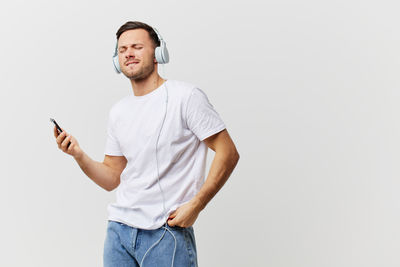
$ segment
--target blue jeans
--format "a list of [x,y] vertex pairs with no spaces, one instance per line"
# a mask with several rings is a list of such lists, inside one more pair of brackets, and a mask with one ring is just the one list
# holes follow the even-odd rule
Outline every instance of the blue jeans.
[[107,232],[104,244],[103,262],[105,267],[169,267],[173,266],[178,267],[197,267],[197,255],[194,232],[192,226],[187,228],[177,227],[170,227],[167,223],[157,229],[151,230],[139,229],[119,222],[108,220]]

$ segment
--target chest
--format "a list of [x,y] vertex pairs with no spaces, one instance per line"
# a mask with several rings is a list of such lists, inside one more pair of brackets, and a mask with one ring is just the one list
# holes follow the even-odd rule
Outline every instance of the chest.
[[131,103],[122,109],[116,120],[115,127],[115,134],[123,153],[128,160],[136,159],[140,158],[145,159],[154,155],[157,146],[158,153],[169,152],[166,154],[174,153],[172,150],[178,145],[187,141],[188,137],[191,133],[186,126],[184,110],[180,102],[171,100],[166,103],[164,98],[160,97],[141,103]]

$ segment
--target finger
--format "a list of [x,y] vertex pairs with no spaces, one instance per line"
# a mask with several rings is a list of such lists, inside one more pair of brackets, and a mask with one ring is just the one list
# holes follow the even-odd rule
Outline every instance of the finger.
[[62,131],[61,131],[55,126],[57,125],[54,125],[54,133],[56,137],[63,131],[64,131],[61,127]]
[[69,151],[70,151],[70,149],[72,145],[72,136],[67,143],[66,146],[66,150]]
[[73,150],[74,145],[75,147],[75,143],[72,142],[74,140],[71,139],[71,143],[68,147],[67,150],[70,154]]
[[71,135],[68,135],[63,141],[61,145],[63,149],[67,149],[67,146],[71,138]]
[[68,133],[64,141],[65,148],[68,149],[68,145],[72,140],[72,136],[69,134]]
[[67,139],[67,137],[64,133],[64,137],[61,141],[60,146],[63,151],[64,151],[65,147],[65,142]]
[[56,141],[59,146],[60,148],[61,146],[61,144],[64,139],[66,134],[65,132],[61,132],[56,139]]
[[53,129],[54,135],[57,139],[58,135],[58,132],[56,127],[55,125]]
[[67,149],[68,149],[73,145],[71,144],[75,141],[74,140],[73,136],[69,134],[69,136],[70,138],[68,143],[70,143],[69,147],[67,143]]
[[171,218],[172,218],[176,217],[177,211],[172,212],[169,216]]
[[167,222],[170,227],[174,227],[176,224],[174,220],[168,220]]
[[58,144],[61,145],[62,142],[66,136],[66,132],[64,132],[66,131],[62,132],[58,135],[57,139],[56,139]]

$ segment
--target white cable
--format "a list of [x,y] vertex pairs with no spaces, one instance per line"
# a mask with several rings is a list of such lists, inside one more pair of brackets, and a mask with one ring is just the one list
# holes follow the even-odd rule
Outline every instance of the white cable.
[[[160,184],[159,177],[158,163],[157,152],[158,141],[160,136],[161,130],[163,126],[167,112],[168,102],[168,91],[166,81],[163,83],[165,84],[166,92],[166,106],[164,116],[160,130],[157,138],[156,145],[156,157],[157,175],[157,179],[160,190],[162,194],[163,202],[163,218],[164,218],[166,214],[165,201],[165,196]],[[166,231],[167,231],[173,236],[174,240],[174,251],[171,264],[171,267],[173,267],[174,263],[174,259],[176,252],[176,245],[177,241],[175,235],[165,226],[167,226],[167,222],[166,221],[163,227],[165,229],[162,235],[158,241],[156,242],[147,250],[142,259],[140,266],[143,267],[143,263],[145,258],[151,249],[157,245],[162,239],[164,236]]]

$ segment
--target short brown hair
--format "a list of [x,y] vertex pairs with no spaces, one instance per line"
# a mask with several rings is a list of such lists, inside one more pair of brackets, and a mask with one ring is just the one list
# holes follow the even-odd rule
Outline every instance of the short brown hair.
[[160,46],[160,42],[157,34],[152,27],[145,23],[137,21],[128,21],[120,27],[116,33],[117,39],[118,42],[120,35],[124,32],[128,30],[138,29],[142,29],[146,30],[149,34],[150,38],[155,46],[155,47]]

